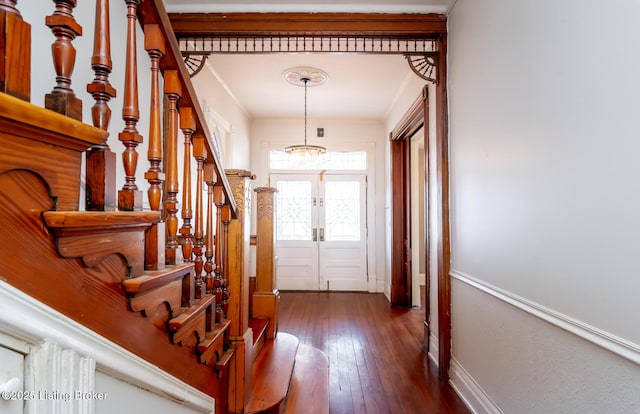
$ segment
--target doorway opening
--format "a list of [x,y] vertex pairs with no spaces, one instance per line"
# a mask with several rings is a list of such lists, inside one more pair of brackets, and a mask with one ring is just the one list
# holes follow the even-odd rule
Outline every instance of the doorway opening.
[[292,174],[270,174],[271,185],[277,189],[275,204],[276,228],[276,287],[281,290],[318,290],[367,291],[368,286],[367,263],[366,174],[350,174],[314,173],[308,172]]

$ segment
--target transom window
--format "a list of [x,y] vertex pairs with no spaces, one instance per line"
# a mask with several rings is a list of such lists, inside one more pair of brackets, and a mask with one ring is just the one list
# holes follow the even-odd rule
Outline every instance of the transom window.
[[359,170],[363,171],[367,169],[367,154],[365,150],[349,151],[328,151],[324,154],[318,157],[304,157],[291,154],[287,154],[284,150],[271,150],[269,154],[269,159],[270,169],[275,170]]

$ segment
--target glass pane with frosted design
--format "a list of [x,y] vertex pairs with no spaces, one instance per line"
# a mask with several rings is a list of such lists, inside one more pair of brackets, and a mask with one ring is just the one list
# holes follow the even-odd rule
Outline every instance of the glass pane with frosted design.
[[346,182],[326,182],[325,187],[325,241],[359,241],[361,237],[360,230],[360,182],[344,181]]
[[278,181],[276,187],[278,191],[276,194],[276,236],[277,240],[311,240],[311,235],[312,229],[311,222],[312,190],[310,181]]

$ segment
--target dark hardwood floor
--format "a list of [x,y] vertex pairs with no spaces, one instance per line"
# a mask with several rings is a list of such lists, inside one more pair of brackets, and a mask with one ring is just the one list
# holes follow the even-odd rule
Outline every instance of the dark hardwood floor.
[[294,334],[303,343],[317,347],[327,354],[329,361],[330,414],[368,413],[381,414],[385,413],[400,414],[470,413],[453,389],[440,379],[434,364],[421,350],[423,331],[424,309],[392,308],[383,294],[328,292],[281,292],[279,331]]

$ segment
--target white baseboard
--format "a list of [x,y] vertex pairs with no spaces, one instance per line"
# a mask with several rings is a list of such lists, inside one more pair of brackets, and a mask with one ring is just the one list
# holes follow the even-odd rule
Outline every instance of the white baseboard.
[[496,405],[462,366],[452,357],[450,368],[450,383],[452,387],[461,398],[470,410],[475,414],[503,414],[503,411]]
[[432,333],[430,333],[429,338],[429,344],[428,357],[434,362],[436,366],[439,366],[439,341],[437,337]]
[[451,277],[471,286],[534,316],[607,350],[613,353],[640,365],[640,345],[636,344],[558,312],[482,281],[453,269],[449,272]]
[[10,285],[0,279],[0,326],[3,333],[32,345],[34,350],[46,343],[56,348],[71,350],[77,358],[88,357],[96,369],[123,381],[130,383],[199,412],[208,414],[214,411],[214,399],[94,332]]

